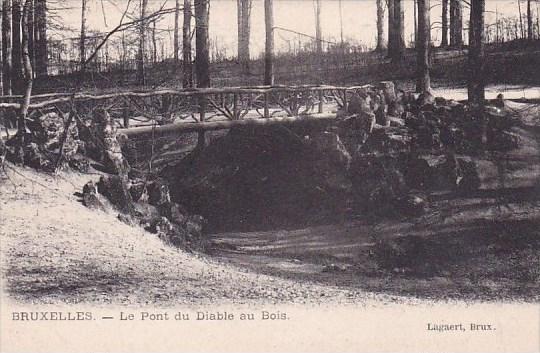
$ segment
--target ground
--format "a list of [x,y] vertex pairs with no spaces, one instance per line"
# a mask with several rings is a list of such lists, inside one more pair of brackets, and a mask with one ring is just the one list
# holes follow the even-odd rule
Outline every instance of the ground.
[[[216,234],[210,235],[210,255],[194,254],[170,247],[140,228],[121,223],[114,213],[91,210],[83,206],[76,194],[89,179],[97,179],[99,175],[64,173],[54,176],[7,164],[0,181],[0,243],[2,286],[11,297],[24,302],[47,303],[102,303],[172,305],[182,304],[274,302],[299,303],[440,300],[513,300],[538,301],[540,297],[540,126],[538,104],[511,103],[510,108],[521,114],[522,125],[514,129],[522,138],[521,148],[504,155],[489,154],[478,158],[482,189],[469,195],[435,194],[428,214],[418,218],[391,220],[348,219],[339,224],[296,230],[280,230],[265,232]],[[373,246],[382,239],[413,241],[418,246],[412,253],[416,259],[405,266],[383,266]]]
[[217,302],[222,303],[279,302],[294,303],[330,301],[335,302],[348,302],[386,297],[372,295],[361,291],[304,283],[267,276],[233,266],[222,264],[203,256],[184,252],[167,245],[155,236],[137,227],[127,225],[118,221],[114,214],[91,210],[82,205],[74,195],[89,179],[98,177],[64,172],[57,176],[48,176],[26,169],[9,165],[6,169],[9,179],[3,177],[0,184],[1,244],[1,272],[5,289],[14,299],[35,303],[94,303],[174,305],[184,303],[199,304]]

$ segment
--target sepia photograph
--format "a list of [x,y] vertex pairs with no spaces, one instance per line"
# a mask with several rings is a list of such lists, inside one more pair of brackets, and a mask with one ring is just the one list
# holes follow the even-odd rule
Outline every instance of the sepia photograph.
[[540,0],[2,0],[0,22],[0,352],[241,352],[485,352],[540,352]]

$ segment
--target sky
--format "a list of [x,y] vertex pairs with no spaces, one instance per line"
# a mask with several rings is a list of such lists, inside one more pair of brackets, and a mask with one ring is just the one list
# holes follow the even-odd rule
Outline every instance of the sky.
[[[331,41],[339,41],[342,27],[344,39],[373,48],[376,41],[376,11],[375,0],[341,0],[341,22],[340,20],[340,0],[322,0],[322,23],[323,39]],[[210,0],[210,40],[229,56],[234,56],[236,52],[236,0]],[[315,36],[315,14],[312,0],[274,0],[274,14],[275,26]],[[88,29],[106,32],[117,26],[129,0],[89,0]],[[64,31],[52,31],[54,36],[76,36],[80,26],[81,0],[57,0],[48,6],[54,9],[57,21],[62,24],[73,28],[75,32],[68,34]],[[263,0],[254,0],[252,12],[252,27],[250,49],[253,58],[264,51],[264,15]],[[518,0],[486,0],[486,23],[494,23],[497,11],[500,17],[518,16]],[[157,26],[160,38],[166,51],[171,50],[174,24],[174,14],[163,17]],[[309,38],[281,30],[276,30],[275,35],[276,50],[284,50],[301,40],[305,43]],[[431,20],[433,25],[432,38],[436,43],[440,38],[440,17],[441,11],[440,0],[432,0]],[[407,42],[412,40],[414,23],[413,18],[413,0],[405,0],[405,29]],[[174,8],[175,0],[149,0],[149,8],[156,9],[163,5]],[[129,8],[132,13],[137,13],[139,0],[131,0]],[[521,11],[525,12],[526,4],[525,0],[521,0]],[[463,17],[466,25],[469,10],[465,9]],[[537,7],[533,7],[533,13],[536,14]]]

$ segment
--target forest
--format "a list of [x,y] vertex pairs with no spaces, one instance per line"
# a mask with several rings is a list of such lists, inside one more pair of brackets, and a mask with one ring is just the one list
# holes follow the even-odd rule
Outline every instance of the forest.
[[357,303],[369,301],[407,300],[511,301],[538,302],[540,290],[540,3],[536,0],[499,1],[473,0],[315,0],[297,1],[263,0],[2,0],[1,23],[0,171],[1,273],[6,280],[5,293],[19,301],[43,303],[185,304],[216,303]]

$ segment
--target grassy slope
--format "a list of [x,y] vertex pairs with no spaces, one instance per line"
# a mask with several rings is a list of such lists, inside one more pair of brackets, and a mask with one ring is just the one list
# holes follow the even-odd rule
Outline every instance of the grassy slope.
[[373,296],[357,290],[350,290],[295,282],[261,275],[218,263],[208,259],[167,246],[156,237],[136,227],[126,225],[116,219],[115,214],[87,209],[73,196],[91,176],[74,174],[65,174],[55,177],[37,173],[31,170],[8,166],[7,171],[10,181],[3,176],[0,180],[0,218],[1,266],[0,270],[7,293],[18,300],[41,303],[105,303],[174,305],[180,303],[241,302],[313,302],[328,301],[337,302],[364,301]]

